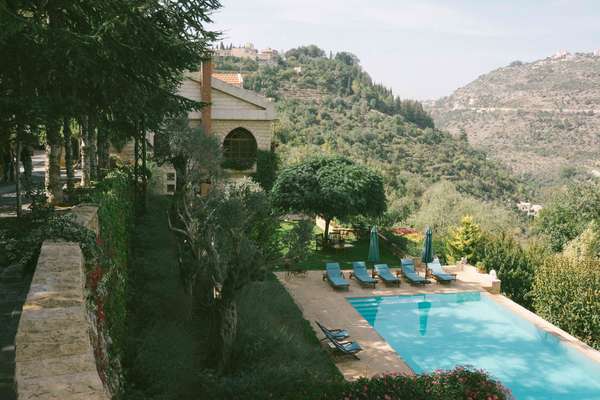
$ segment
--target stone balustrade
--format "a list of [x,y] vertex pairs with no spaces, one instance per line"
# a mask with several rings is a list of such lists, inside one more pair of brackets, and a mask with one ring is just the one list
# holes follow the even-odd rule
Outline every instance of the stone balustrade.
[[501,294],[501,282],[498,278],[487,273],[482,273],[474,266],[467,264],[463,265],[459,264],[451,266],[446,266],[443,268],[452,273],[457,273],[460,280],[467,282],[474,282],[480,284],[482,288],[492,294]]
[[[23,308],[16,338],[16,379],[18,400],[105,400],[109,399],[97,371],[95,358],[90,339],[90,328],[87,315],[86,304],[84,258],[78,243],[45,240],[42,245],[37,265],[26,301]],[[98,232],[97,209],[91,205],[74,208],[75,220],[84,226]]]

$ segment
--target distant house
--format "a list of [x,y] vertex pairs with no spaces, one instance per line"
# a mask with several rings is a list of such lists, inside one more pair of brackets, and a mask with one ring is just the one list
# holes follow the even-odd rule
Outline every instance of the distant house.
[[261,62],[270,64],[275,62],[278,56],[278,51],[274,49],[269,48],[265,48],[267,49],[261,50],[258,54],[258,61]]
[[522,212],[528,212],[531,207],[531,203],[529,202],[521,202],[517,203],[517,208]]
[[533,204],[529,202],[518,202],[517,205],[518,210],[528,215],[529,216],[536,217],[543,208],[543,206],[538,204]]
[[534,217],[538,215],[539,213],[543,208],[543,206],[538,204],[533,204],[530,209],[528,213],[528,215],[534,216]]

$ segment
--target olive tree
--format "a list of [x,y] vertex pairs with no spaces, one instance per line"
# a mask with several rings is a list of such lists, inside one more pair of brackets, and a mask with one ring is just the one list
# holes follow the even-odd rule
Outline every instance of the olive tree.
[[185,190],[176,208],[176,223],[171,225],[171,229],[180,237],[180,263],[181,277],[188,292],[193,298],[193,313],[201,320],[208,320],[209,330],[210,362],[221,372],[227,365],[236,336],[238,316],[236,301],[237,294],[249,283],[261,279],[270,268],[277,256],[275,243],[278,220],[272,211],[269,198],[259,185],[248,179],[213,184],[207,196],[200,196],[193,191]]
[[355,216],[380,216],[386,209],[386,200],[382,177],[365,166],[357,164],[346,158],[337,156],[317,156],[287,168],[281,172],[272,189],[272,196],[274,205],[283,211],[298,212],[317,215],[325,220],[325,239],[327,240],[330,222],[334,218],[345,219]]

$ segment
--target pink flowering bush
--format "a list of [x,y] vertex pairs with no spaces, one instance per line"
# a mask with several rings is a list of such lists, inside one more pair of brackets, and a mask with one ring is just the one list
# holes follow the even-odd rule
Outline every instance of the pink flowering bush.
[[345,385],[341,393],[325,397],[332,400],[508,400],[513,398],[509,391],[498,382],[491,378],[483,371],[470,369],[461,366],[449,371],[438,371],[428,374],[423,374],[415,376],[399,375],[386,375],[374,377],[370,379],[363,378]]

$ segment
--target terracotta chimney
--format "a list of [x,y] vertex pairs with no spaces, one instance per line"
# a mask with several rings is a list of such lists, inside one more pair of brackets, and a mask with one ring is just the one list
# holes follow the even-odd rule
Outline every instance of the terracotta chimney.
[[201,109],[202,129],[207,134],[211,134],[211,123],[212,119],[211,112],[211,91],[212,69],[212,59],[207,59],[202,61],[202,76],[201,99],[202,103],[210,103]]

